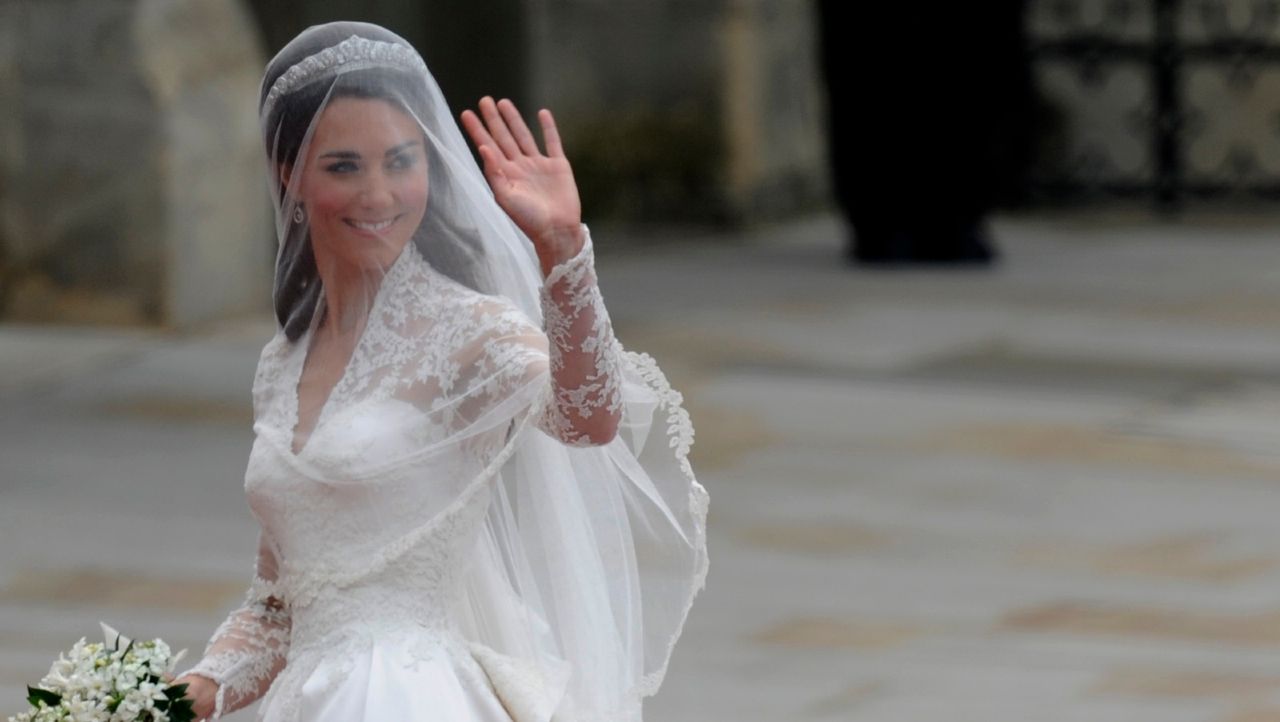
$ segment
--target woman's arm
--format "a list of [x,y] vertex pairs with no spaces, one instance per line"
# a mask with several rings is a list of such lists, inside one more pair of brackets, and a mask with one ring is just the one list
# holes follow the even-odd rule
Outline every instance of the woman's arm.
[[621,345],[616,338],[597,283],[592,245],[587,228],[582,225],[583,243],[578,254],[551,269],[541,290],[541,303],[544,316],[544,329],[548,338],[552,384],[538,426],[551,435],[573,446],[605,445],[615,437],[621,417]]
[[[260,535],[256,572],[242,605],[231,612],[210,639],[201,661],[175,680],[181,684],[183,677],[198,676],[217,684],[212,701],[195,698],[197,713],[214,720],[250,704],[262,696],[283,667],[290,640],[291,621],[282,594],[277,587],[277,560],[264,533]],[[197,686],[193,684],[189,691],[189,697]]]
[[496,102],[488,95],[479,101],[479,114],[468,109],[460,116],[482,159],[484,172],[498,204],[533,243],[545,279],[541,294],[545,333],[550,341],[550,364],[553,380],[538,425],[567,444],[582,446],[606,444],[615,437],[621,414],[621,348],[612,334],[611,324],[596,283],[592,248],[586,226],[581,224],[581,200],[551,112],[545,109],[538,112],[546,153],[542,152],[515,105],[508,99]]

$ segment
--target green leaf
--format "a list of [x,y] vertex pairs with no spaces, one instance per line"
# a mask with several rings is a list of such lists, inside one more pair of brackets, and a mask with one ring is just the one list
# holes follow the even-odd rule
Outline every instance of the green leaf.
[[193,707],[193,701],[186,698],[173,702],[167,711],[171,722],[192,722],[195,718]]
[[190,683],[182,683],[169,686],[164,691],[165,695],[171,700],[181,699],[186,696],[186,693]]
[[28,702],[38,708],[40,700],[51,707],[59,705],[61,701],[61,695],[55,692],[41,688],[28,686]]

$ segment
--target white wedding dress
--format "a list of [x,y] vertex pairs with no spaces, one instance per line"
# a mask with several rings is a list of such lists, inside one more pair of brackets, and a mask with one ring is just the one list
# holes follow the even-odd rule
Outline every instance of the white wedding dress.
[[[200,663],[189,671],[220,683],[214,719],[261,698],[259,719],[268,722],[531,722],[640,719],[640,698],[655,691],[690,603],[705,574],[705,493],[693,478],[685,458],[692,432],[679,400],[648,356],[624,351],[614,338],[596,283],[589,235],[582,252],[548,276],[542,298],[546,329],[531,326],[528,317],[502,298],[479,294],[436,272],[410,243],[386,275],[363,336],[307,439],[296,439],[299,381],[311,335],[292,342],[279,332],[262,353],[254,386],[255,436],[244,485],[261,533],[256,572],[245,601],[215,632]],[[553,487],[513,490],[512,453],[536,448],[578,460],[614,459],[627,478],[642,479],[646,455],[665,455],[683,481],[685,500],[660,514],[648,481],[617,492],[628,508],[617,531],[594,518],[597,550],[530,549],[531,568],[555,570],[542,586],[543,599],[526,599],[511,560],[494,545],[494,519],[581,504]],[[688,588],[671,586],[662,629],[615,595],[600,593],[600,607],[638,628],[643,620],[657,643],[612,647],[619,625],[594,619],[575,574],[642,578],[648,564],[673,566],[661,520],[674,515],[694,531],[674,535],[689,547],[679,563]],[[647,402],[628,403],[626,429],[603,447],[574,434],[564,414],[647,397]],[[594,382],[575,389],[554,389],[550,371],[575,358],[595,365]],[[591,699],[594,689],[631,674],[635,685],[607,702]],[[576,347],[563,343],[572,323],[589,324],[591,341]],[[440,445],[463,427],[475,429],[462,444]],[[654,439],[637,438],[633,431],[652,422]],[[598,492],[586,477],[580,481],[585,499]],[[506,644],[521,635],[538,645]],[[466,390],[465,409],[450,392]]]

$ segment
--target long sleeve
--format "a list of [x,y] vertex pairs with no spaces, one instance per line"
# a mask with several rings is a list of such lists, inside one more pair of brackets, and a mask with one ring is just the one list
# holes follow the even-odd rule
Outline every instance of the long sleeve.
[[282,595],[276,584],[278,569],[277,560],[265,533],[259,537],[259,549],[255,574],[242,605],[233,610],[212,636],[199,663],[184,673],[206,677],[219,685],[212,719],[217,719],[250,704],[263,695],[284,665],[290,639],[290,617]]
[[546,392],[548,397],[536,425],[545,432],[571,446],[589,446],[607,443],[616,432],[622,410],[622,347],[616,338],[597,283],[592,242],[587,227],[583,225],[584,245],[576,256],[552,268],[544,282],[540,295],[544,319],[544,329],[549,341],[549,359],[552,381]]

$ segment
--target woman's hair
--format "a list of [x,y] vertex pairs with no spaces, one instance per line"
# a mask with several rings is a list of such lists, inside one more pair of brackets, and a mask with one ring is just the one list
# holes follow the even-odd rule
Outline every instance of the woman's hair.
[[[428,95],[422,77],[401,69],[373,66],[345,72],[303,87],[279,97],[262,124],[265,148],[270,163],[274,196],[284,229],[276,264],[273,297],[276,318],[291,342],[297,340],[308,328],[323,292],[306,223],[297,223],[288,210],[298,199],[289,197],[285,177],[297,164],[298,157],[318,114],[329,102],[342,97],[384,100],[420,121],[428,116]],[[429,243],[427,239],[447,236],[472,247],[456,219],[450,218],[451,206],[444,163],[438,161],[431,141],[424,137],[429,192],[424,219],[412,238],[428,261],[442,270],[460,267],[449,258],[458,252],[445,243]],[[405,45],[404,41],[382,28],[361,23],[348,23],[309,29],[295,39],[271,62],[263,78],[260,109],[275,81],[294,64],[355,34],[374,40]],[[457,280],[479,290],[477,280],[448,273]]]

